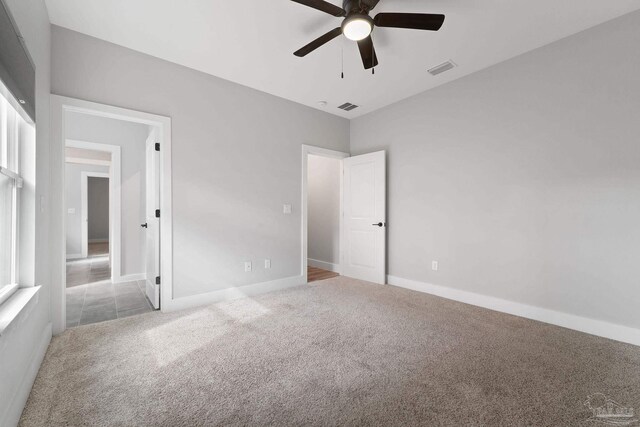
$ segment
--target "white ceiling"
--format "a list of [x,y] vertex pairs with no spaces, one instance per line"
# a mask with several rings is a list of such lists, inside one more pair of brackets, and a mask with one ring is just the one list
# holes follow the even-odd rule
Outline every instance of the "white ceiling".
[[[381,0],[374,12],[414,12],[446,14],[446,21],[439,32],[381,28],[375,30],[373,37],[380,63],[373,75],[364,69],[355,43],[340,37],[304,58],[294,57],[294,51],[340,24],[340,19],[286,0],[46,0],[52,23],[297,102],[348,118],[353,118],[591,27],[640,8],[639,0]],[[430,76],[425,70],[451,59],[460,67],[436,77]],[[336,108],[346,101],[360,105],[355,111],[345,112]],[[341,50],[344,45],[345,78],[340,80]],[[325,108],[318,107],[318,101],[328,101]],[[329,0],[339,5],[340,0]]]

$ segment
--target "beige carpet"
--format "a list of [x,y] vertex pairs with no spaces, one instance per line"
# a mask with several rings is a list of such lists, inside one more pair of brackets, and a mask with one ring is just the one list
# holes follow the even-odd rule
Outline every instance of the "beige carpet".
[[166,315],[156,313],[75,328],[53,339],[21,420],[21,426],[119,426],[290,425],[561,426],[598,425],[588,421],[592,412],[583,404],[591,394],[603,393],[621,404],[640,409],[640,348],[389,286],[377,286],[340,277],[285,291]]

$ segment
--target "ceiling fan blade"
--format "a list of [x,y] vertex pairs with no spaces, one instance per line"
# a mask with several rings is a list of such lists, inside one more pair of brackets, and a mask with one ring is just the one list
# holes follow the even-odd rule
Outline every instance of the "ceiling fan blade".
[[342,17],[346,15],[346,12],[341,8],[333,4],[327,2],[323,0],[291,0],[297,3],[316,9],[337,17]]
[[339,27],[332,30],[311,42],[294,53],[294,55],[299,57],[303,57],[325,44],[330,41],[342,34],[342,29]]
[[363,63],[365,69],[370,69],[378,65],[378,61],[373,44],[371,37],[370,36],[366,38],[357,42],[362,59]]
[[378,13],[374,19],[375,25],[379,27],[385,27],[402,28],[423,30],[438,31],[444,23],[445,15],[439,14],[428,14],[406,13]]

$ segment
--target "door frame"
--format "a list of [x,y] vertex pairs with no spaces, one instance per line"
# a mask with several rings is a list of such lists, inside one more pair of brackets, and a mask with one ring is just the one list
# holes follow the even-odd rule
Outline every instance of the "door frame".
[[308,276],[307,272],[308,266],[308,172],[308,155],[314,155],[340,160],[340,196],[339,243],[339,254],[338,273],[342,273],[343,249],[343,193],[343,160],[351,156],[349,153],[303,144],[302,147],[302,195],[301,218],[301,247],[302,251],[301,268],[301,273],[304,283],[308,284]]
[[[145,202],[144,217],[145,223],[149,224],[152,220],[158,228],[158,233],[160,233],[161,221],[155,215],[155,210],[160,207],[156,203],[160,201],[155,199],[160,196],[159,192],[160,188],[154,185],[153,191],[154,195],[154,203],[152,208],[149,203],[150,171],[155,170],[154,180],[156,185],[159,172],[159,165],[160,161],[154,157],[160,153],[155,148],[155,143],[157,139],[157,128],[154,128],[149,134],[145,143]],[[161,265],[162,263],[160,251],[161,249],[160,234],[153,236],[154,244],[154,264],[158,261],[158,266],[154,266],[153,276],[149,277],[149,237],[150,230],[154,230],[154,227],[145,229],[145,246],[144,253],[145,267],[144,271],[145,283],[145,295],[149,300],[153,308],[156,309],[156,297],[157,297],[157,303],[161,308],[160,299],[161,301],[160,288],[157,296],[156,291],[156,277],[161,274]],[[149,296],[150,290],[153,289],[154,299]],[[149,159],[149,153],[153,153],[153,158]],[[153,215],[149,215],[152,210]]]
[[[121,147],[116,145],[89,142],[85,141],[67,139],[65,142],[65,147],[85,149],[96,151],[109,152],[111,155],[108,174],[85,171],[81,172],[81,218],[87,211],[87,178],[91,176],[104,177],[105,174],[109,179],[109,256],[111,271],[111,278],[114,283],[121,281],[121,161]],[[82,258],[87,258],[88,254],[88,234],[87,225],[83,220],[81,238],[81,254]],[[63,201],[66,210],[66,197]]]
[[[149,113],[57,95],[51,95],[50,135],[51,139],[50,152],[51,161],[50,200],[50,213],[51,225],[50,234],[51,256],[51,298],[53,333],[57,335],[66,330],[66,217],[65,182],[66,112],[74,112],[144,124],[157,127],[158,131],[157,139],[161,146],[160,155],[161,233],[161,311],[170,311],[176,308],[173,293],[172,195],[171,152],[171,118]],[[43,213],[46,208],[45,200],[40,196],[40,208]]]

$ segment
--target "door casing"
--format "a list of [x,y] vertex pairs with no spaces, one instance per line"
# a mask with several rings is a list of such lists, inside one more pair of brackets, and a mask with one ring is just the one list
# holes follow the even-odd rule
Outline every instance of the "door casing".
[[[52,323],[54,335],[62,333],[66,328],[66,213],[64,164],[65,166],[66,112],[74,112],[156,126],[160,129],[158,141],[161,145],[160,157],[161,225],[161,291],[162,311],[173,311],[180,307],[173,294],[172,194],[171,153],[171,121],[169,117],[73,98],[56,95],[50,95],[51,108],[50,127],[51,146],[50,153],[52,168],[50,184],[51,192],[50,205],[51,276],[52,280],[51,293]],[[45,210],[45,199],[40,197],[40,210]]]

